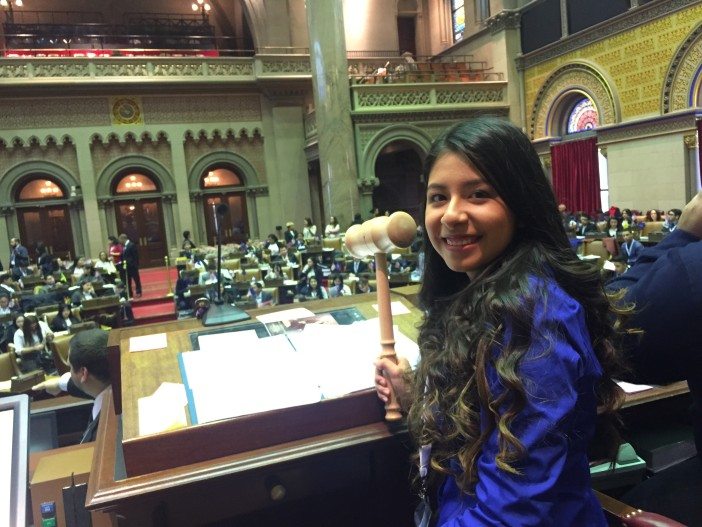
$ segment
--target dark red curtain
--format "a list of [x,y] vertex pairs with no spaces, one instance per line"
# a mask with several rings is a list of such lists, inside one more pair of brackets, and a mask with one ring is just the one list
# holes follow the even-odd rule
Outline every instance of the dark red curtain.
[[590,138],[584,140],[567,142],[551,146],[552,172],[553,187],[558,203],[563,203],[573,212],[584,211],[590,214],[601,212],[601,207],[597,139]]
[[698,140],[698,153],[700,165],[700,184],[702,187],[702,119],[696,121],[697,126]]

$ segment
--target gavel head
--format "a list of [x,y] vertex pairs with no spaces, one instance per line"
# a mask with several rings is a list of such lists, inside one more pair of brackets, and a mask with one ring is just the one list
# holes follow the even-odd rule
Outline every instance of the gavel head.
[[386,253],[395,248],[404,248],[409,246],[414,239],[417,227],[413,218],[407,213],[399,211],[389,216],[383,216],[370,219],[360,225],[353,225],[345,233],[345,244],[350,254],[356,258],[361,258],[379,253]]

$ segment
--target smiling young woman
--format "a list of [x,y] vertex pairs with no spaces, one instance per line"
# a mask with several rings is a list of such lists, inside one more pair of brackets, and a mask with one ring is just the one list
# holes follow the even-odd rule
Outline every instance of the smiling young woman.
[[509,122],[495,119],[478,119],[451,127],[435,141],[426,159],[427,189],[424,222],[426,257],[420,300],[427,313],[419,335],[421,357],[411,384],[403,367],[381,360],[377,362],[376,388],[380,399],[387,399],[390,384],[407,411],[409,428],[421,449],[420,474],[444,476],[437,493],[436,525],[607,525],[602,510],[591,489],[587,450],[596,432],[598,406],[604,407],[608,456],[616,454],[618,436],[607,421],[623,395],[611,377],[622,368],[611,314],[620,315],[604,293],[597,269],[580,261],[570,246],[551,188],[529,139]]

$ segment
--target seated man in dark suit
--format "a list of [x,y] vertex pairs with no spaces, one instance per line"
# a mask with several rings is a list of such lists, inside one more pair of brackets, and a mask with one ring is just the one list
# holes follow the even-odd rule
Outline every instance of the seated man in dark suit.
[[580,222],[576,228],[576,234],[580,236],[584,236],[588,234],[592,234],[597,232],[597,227],[595,223],[591,221],[590,216],[582,212],[579,217]]
[[636,307],[631,327],[643,329],[643,335],[630,344],[630,359],[638,382],[660,384],[686,379],[692,396],[692,420],[698,456],[661,471],[638,485],[621,499],[627,504],[664,515],[688,525],[702,525],[702,502],[698,499],[702,494],[702,359],[698,326],[702,305],[702,225],[702,191],[686,206],[675,229],[659,244],[644,249],[635,264],[625,273],[608,283],[609,289],[625,289],[624,302],[634,302]]
[[71,341],[68,360],[70,365],[70,371],[60,377],[49,379],[33,387],[34,391],[45,390],[53,395],[57,395],[62,391],[66,391],[70,394],[75,396],[94,399],[92,411],[92,417],[81,440],[81,444],[95,440],[100,412],[106,389],[110,386],[110,375],[107,357],[107,347],[108,333],[99,329],[91,329],[77,333]]

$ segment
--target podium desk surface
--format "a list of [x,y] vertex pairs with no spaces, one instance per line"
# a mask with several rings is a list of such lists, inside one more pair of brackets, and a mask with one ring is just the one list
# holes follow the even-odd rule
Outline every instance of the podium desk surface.
[[[108,346],[120,345],[120,353],[123,436],[125,441],[139,437],[138,406],[139,398],[152,395],[163,382],[183,383],[177,357],[179,352],[192,350],[191,333],[204,330],[201,321],[196,319],[189,319],[162,324],[115,329],[110,332]],[[354,306],[366,320],[379,316],[373,305],[378,303],[375,296],[351,296],[301,303],[294,306],[306,308],[316,313],[321,313]],[[421,312],[412,305],[407,299],[393,295],[392,301],[401,301],[409,310],[408,314],[393,316],[393,322],[400,327],[402,333],[415,341],[417,336],[417,326],[421,319]],[[129,341],[131,337],[149,335],[162,332],[167,333],[167,348],[133,352],[129,352]],[[279,306],[250,310],[251,320],[206,329],[233,327],[251,324],[259,315],[285,310]],[[380,354],[380,343],[377,350]]]

